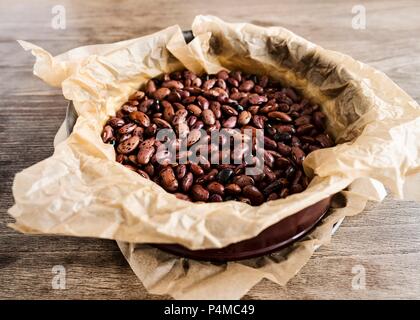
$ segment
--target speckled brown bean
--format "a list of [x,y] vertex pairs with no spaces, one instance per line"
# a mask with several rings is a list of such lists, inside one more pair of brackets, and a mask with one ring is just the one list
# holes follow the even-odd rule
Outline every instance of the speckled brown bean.
[[164,87],[156,90],[153,94],[154,98],[158,100],[162,100],[166,98],[171,92],[169,88],[164,88]]
[[104,143],[106,143],[110,141],[113,137],[113,129],[110,125],[106,125],[103,130],[102,135],[102,139]]
[[209,202],[221,202],[223,201],[223,197],[221,195],[217,194],[212,194],[209,198]]
[[210,104],[210,108],[213,112],[215,116],[216,119],[220,119],[222,115],[221,109],[221,105],[220,103],[216,101],[212,101]]
[[169,167],[166,167],[160,171],[160,174],[162,185],[165,189],[166,190],[170,192],[175,192],[178,188],[178,182],[176,178],[173,170],[172,167],[168,166]]
[[130,113],[129,118],[142,126],[146,128],[147,127],[150,125],[150,118],[144,113],[140,111],[137,111]]
[[330,139],[328,135],[324,134],[321,134],[317,136],[316,135],[315,139],[323,148],[332,147],[334,144],[334,142]]
[[124,164],[124,168],[125,167],[130,170],[136,172],[137,171],[136,167],[133,166],[129,164]]
[[117,150],[118,152],[122,154],[126,154],[130,153],[136,149],[140,142],[140,138],[137,136],[132,136],[132,137],[124,141],[118,145]]
[[264,128],[265,116],[259,115],[254,115],[252,118],[253,123],[257,129],[263,129]]
[[250,200],[252,205],[261,205],[264,201],[264,196],[255,186],[251,185],[248,185],[243,188],[243,195]]
[[229,117],[229,118],[222,122],[222,126],[225,128],[234,128],[236,125],[237,121],[237,117],[236,116],[233,116]]
[[175,113],[174,109],[171,103],[165,100],[161,102],[163,109],[163,119],[168,122],[171,123],[174,117]]
[[187,193],[191,189],[194,179],[193,175],[191,172],[187,172],[183,178],[182,179],[181,184],[181,188],[183,192]]
[[190,115],[187,119],[187,124],[190,128],[191,127],[197,122],[198,118],[196,116],[192,115]]
[[237,185],[241,188],[243,189],[244,187],[248,185],[252,185],[254,184],[254,180],[252,177],[245,175],[241,175],[239,176],[235,176],[233,179],[233,183]]
[[227,80],[229,78],[229,74],[226,70],[222,70],[217,73],[217,78],[220,79]]
[[201,129],[205,126],[204,125],[203,121],[199,120],[197,121],[191,126],[191,130],[196,130]]
[[314,129],[315,129],[315,126],[311,124],[305,124],[300,126],[296,129],[296,133],[299,135],[303,135],[308,134]]
[[204,124],[209,125],[214,125],[216,121],[216,118],[212,110],[211,109],[207,109],[202,112],[202,119],[204,123]]
[[203,168],[199,165],[195,163],[191,163],[190,165],[190,169],[193,174],[197,177],[198,176],[200,176],[204,174],[204,172]]
[[150,108],[154,103],[155,102],[154,99],[150,99],[142,101],[138,107],[138,111],[140,111],[146,113],[148,112]]
[[237,195],[241,193],[242,190],[240,186],[234,183],[231,183],[225,186],[225,192],[233,195]]
[[139,146],[139,151],[137,156],[137,160],[140,165],[143,165],[148,164],[155,152],[154,141],[156,140],[152,139],[150,139],[143,141]]
[[143,167],[144,170],[149,176],[150,177],[154,176],[155,172],[155,170],[154,166],[150,163],[149,163]]
[[303,150],[296,146],[295,146],[293,147],[292,148],[292,156],[294,161],[300,166],[305,158],[305,154]]
[[224,191],[225,187],[220,183],[215,181],[210,183],[207,186],[208,191],[210,191],[210,193],[222,195],[223,197],[224,193]]
[[175,169],[176,178],[179,180],[183,179],[186,174],[187,170],[187,168],[185,164],[179,164]]
[[290,155],[291,151],[291,147],[281,142],[277,142],[277,149],[280,154],[284,156],[286,156]]
[[246,110],[249,112],[253,115],[257,114],[259,111],[260,107],[258,105],[254,105],[250,107]]
[[117,154],[116,157],[116,161],[119,163],[123,163],[126,157],[124,154]]
[[191,201],[191,199],[188,195],[181,193],[176,193],[174,194],[178,199],[187,201]]
[[[137,106],[133,105],[125,104],[124,106],[123,104],[122,110],[128,113],[135,111],[137,111]],[[136,102],[136,105],[138,105],[138,101],[134,101]]]
[[215,85],[216,81],[216,79],[210,79],[206,81],[205,81],[202,86],[202,89],[205,90],[210,90]]
[[144,171],[140,169],[137,169],[137,173],[143,177],[144,178],[150,180],[150,176]]
[[191,193],[193,197],[196,201],[207,201],[209,198],[209,191],[204,188],[203,186],[197,184],[193,186],[191,190]]
[[243,126],[243,125],[247,125],[250,121],[252,117],[252,114],[248,111],[242,111],[239,115],[238,119],[238,123]]

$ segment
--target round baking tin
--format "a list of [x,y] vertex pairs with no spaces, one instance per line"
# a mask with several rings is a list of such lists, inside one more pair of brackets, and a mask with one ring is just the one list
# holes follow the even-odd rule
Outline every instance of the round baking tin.
[[223,248],[218,249],[190,250],[180,245],[172,244],[154,244],[152,245],[164,251],[180,256],[197,260],[221,262],[240,260],[262,256],[284,248],[301,238],[311,231],[327,212],[330,206],[331,200],[331,196],[294,214],[269,227],[253,238],[234,243]]
[[[328,197],[278,222],[259,233],[256,237],[231,244],[223,248],[198,250],[191,250],[183,246],[176,244],[150,244],[150,245],[172,254],[191,259],[218,262],[222,262],[247,259],[265,255],[282,249],[290,245],[303,237],[312,230],[327,212],[331,203],[331,197]],[[68,105],[65,119],[67,135],[70,135],[77,120],[77,114],[71,101]],[[190,42],[193,38],[192,31],[183,31],[186,42]],[[337,230],[342,221],[341,219],[333,228],[332,233]]]

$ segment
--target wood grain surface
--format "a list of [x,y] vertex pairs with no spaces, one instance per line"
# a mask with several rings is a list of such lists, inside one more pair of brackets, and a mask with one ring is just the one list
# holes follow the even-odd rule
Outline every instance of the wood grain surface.
[[[13,203],[11,188],[15,173],[51,155],[53,138],[65,116],[66,103],[59,89],[50,88],[32,74],[33,58],[19,47],[15,40],[22,39],[33,42],[56,54],[81,45],[112,42],[148,34],[174,24],[188,28],[196,14],[217,15],[229,21],[245,21],[265,26],[281,25],[308,39],[329,49],[344,52],[383,71],[419,102],[420,96],[418,81],[420,77],[420,2],[415,0],[391,1],[252,1],[248,0],[184,1],[65,1],[42,1],[2,0],[0,4],[0,180],[0,298],[5,299],[124,299],[154,299],[163,297],[148,294],[131,270],[113,241],[82,238],[22,235],[5,226],[13,220],[5,213]],[[344,222],[329,246],[322,247],[296,277],[284,287],[263,280],[246,295],[246,299],[367,299],[420,298],[420,205],[412,202],[398,202],[388,197],[382,204],[372,204],[361,214]],[[367,26],[366,30],[353,30],[352,25],[352,7],[362,2],[366,8]],[[56,30],[51,27],[52,9],[58,3],[64,5],[66,12],[66,30]],[[66,268],[66,290],[52,289],[52,267],[60,264]],[[351,285],[362,266],[365,270],[366,280],[365,288],[358,289]]]

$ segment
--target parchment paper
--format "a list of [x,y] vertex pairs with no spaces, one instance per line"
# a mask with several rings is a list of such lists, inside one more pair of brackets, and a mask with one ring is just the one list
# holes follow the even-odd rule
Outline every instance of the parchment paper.
[[[149,291],[155,293],[168,293],[176,298],[239,298],[264,276],[282,285],[304,265],[318,245],[328,242],[333,224],[344,216],[361,212],[367,200],[379,201],[385,196],[384,185],[399,198],[419,200],[418,187],[420,164],[420,109],[417,103],[382,73],[339,53],[325,50],[281,27],[263,28],[248,24],[230,24],[211,16],[197,16],[192,27],[195,39],[187,46],[177,25],[149,36],[113,44],[78,48],[56,57],[36,46],[26,42],[19,43],[38,58],[33,72],[49,84],[62,87],[64,96],[73,101],[79,116],[73,133],[56,147],[53,156],[17,174],[12,188],[16,203],[8,212],[17,220],[11,227],[26,233],[48,233],[116,239],[132,267]],[[315,176],[308,189],[301,193],[255,207],[237,202],[194,204],[180,200],[150,181],[116,163],[113,147],[102,143],[100,135],[104,122],[119,109],[131,93],[151,77],[185,67],[195,71],[217,72],[222,68],[239,69],[258,74],[266,73],[287,85],[297,88],[307,97],[321,105],[328,118],[328,129],[340,145],[311,153],[304,162],[305,172]],[[270,225],[328,196],[347,188],[342,194],[346,200],[345,208],[335,209],[311,235],[285,252],[243,262],[218,265],[180,259],[143,245],[127,243],[176,242],[192,249],[222,247],[234,242],[253,237]],[[226,280],[235,285],[227,289]]]

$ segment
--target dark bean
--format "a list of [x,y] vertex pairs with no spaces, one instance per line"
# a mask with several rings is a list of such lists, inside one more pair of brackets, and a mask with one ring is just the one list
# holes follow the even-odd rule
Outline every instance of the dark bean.
[[239,115],[238,119],[238,123],[243,126],[243,125],[247,125],[250,121],[252,117],[252,114],[248,111],[242,111]]
[[252,117],[253,123],[254,124],[256,128],[263,129],[264,127],[265,116],[259,115],[255,115]]
[[241,175],[239,176],[235,176],[233,179],[233,183],[238,185],[239,187],[243,189],[244,187],[248,185],[252,185],[254,184],[254,180],[252,177],[245,175]]
[[258,105],[264,103],[268,101],[267,97],[261,95],[255,94],[251,94],[248,99],[249,99],[249,103],[253,104],[254,105]]
[[137,126],[135,123],[129,123],[123,126],[118,129],[118,133],[123,134],[127,134],[133,132]]
[[227,116],[236,116],[238,115],[238,111],[234,108],[228,105],[223,105],[222,104],[221,109]]
[[209,202],[221,202],[223,201],[223,197],[221,195],[217,194],[212,194],[209,198]]
[[148,174],[144,171],[140,169],[135,170],[144,178],[150,180],[150,178]]
[[311,116],[308,115],[304,115],[294,120],[295,125],[299,126],[309,124],[311,121]]
[[165,81],[162,83],[162,87],[168,88],[171,89],[182,89],[184,88],[184,84],[183,86],[182,82],[173,80],[168,80],[170,81]]
[[216,178],[220,183],[225,184],[229,181],[233,174],[233,170],[231,169],[223,169],[217,174]]
[[275,165],[278,169],[279,168],[283,169],[288,167],[289,165],[290,167],[290,162],[287,158],[281,157],[280,157],[275,160]]
[[264,195],[256,187],[252,185],[248,185],[243,188],[243,195],[250,200],[252,205],[256,205],[257,206],[263,203],[265,199],[264,200]]
[[296,129],[296,133],[299,135],[304,135],[310,133],[315,127],[311,124],[305,124],[300,126]]
[[251,91],[254,87],[254,82],[252,80],[249,80],[245,81],[240,85],[238,89],[241,91],[247,92]]
[[229,74],[226,70],[222,70],[217,73],[217,78],[220,79],[227,80],[229,78]]
[[293,136],[289,133],[285,132],[286,133],[276,133],[274,136],[274,140],[277,141],[289,141],[292,137]]
[[273,140],[266,136],[264,136],[264,144],[265,148],[269,149],[276,150],[278,146],[277,147],[277,143]]

